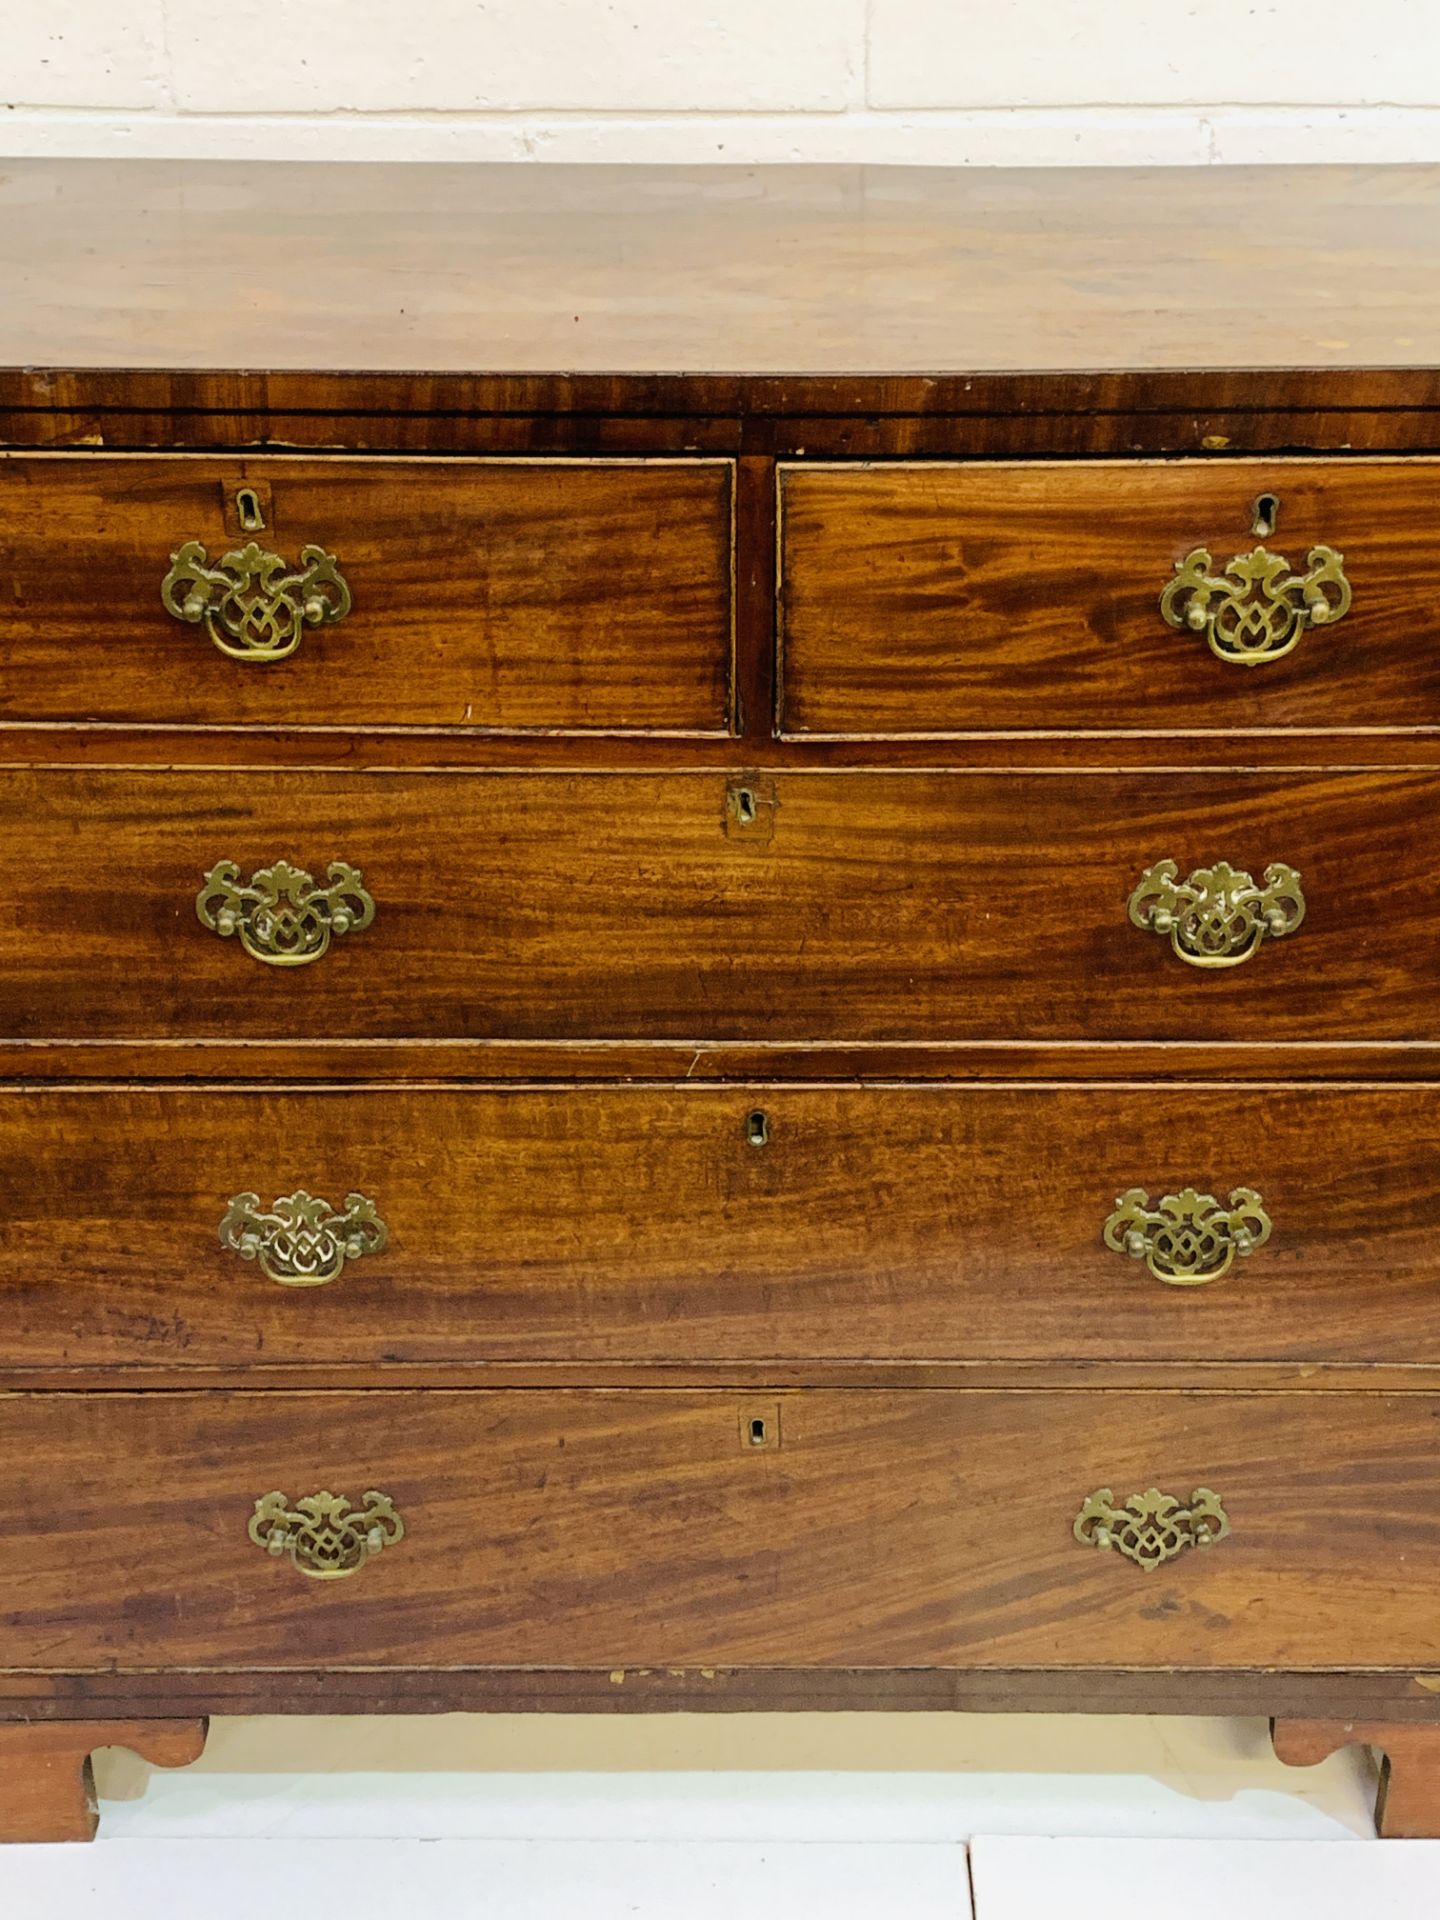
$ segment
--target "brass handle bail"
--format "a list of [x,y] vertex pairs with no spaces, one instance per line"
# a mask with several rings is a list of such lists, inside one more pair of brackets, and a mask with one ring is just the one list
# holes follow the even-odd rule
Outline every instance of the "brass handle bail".
[[[1196,547],[1175,564],[1175,575],[1160,594],[1160,612],[1169,625],[1205,635],[1211,651],[1224,663],[1255,666],[1279,660],[1292,651],[1308,627],[1336,623],[1349,611],[1353,597],[1340,552],[1322,544],[1309,549],[1307,572],[1293,573],[1287,560],[1262,546],[1232,557],[1217,574],[1209,548]],[[1265,523],[1257,514],[1257,531]],[[1273,531],[1273,512],[1267,522]]]
[[1273,863],[1264,870],[1263,884],[1223,861],[1194,871],[1182,881],[1176,861],[1166,858],[1145,871],[1129,897],[1128,914],[1133,925],[1169,939],[1174,953],[1188,964],[1203,968],[1229,968],[1250,959],[1266,937],[1277,940],[1298,930],[1307,911],[1298,871],[1284,863]]
[[1236,1258],[1246,1258],[1269,1240],[1273,1225],[1257,1191],[1242,1186],[1232,1191],[1226,1204],[1189,1186],[1177,1194],[1164,1195],[1152,1208],[1147,1190],[1135,1187],[1119,1195],[1103,1230],[1104,1245],[1145,1264],[1152,1277],[1172,1286],[1197,1286],[1217,1280],[1229,1271]]
[[294,654],[306,628],[336,623],[350,612],[353,598],[335,555],[314,544],[302,548],[298,568],[290,570],[283,557],[252,542],[224,554],[212,567],[204,544],[190,539],[171,555],[171,565],[161,584],[162,605],[174,618],[188,624],[203,624],[213,644],[228,657],[246,663],[274,663]]
[[375,901],[363,884],[361,870],[341,861],[331,862],[327,870],[328,886],[322,887],[305,871],[283,860],[256,871],[248,883],[241,883],[238,863],[222,859],[206,874],[195,904],[201,924],[223,937],[239,936],[243,949],[253,958],[269,965],[291,967],[312,963],[327,951],[333,938],[366,929],[375,918]]
[[220,1244],[244,1260],[255,1261],[268,1279],[292,1287],[312,1287],[333,1282],[349,1261],[383,1251],[388,1242],[388,1229],[378,1215],[375,1202],[356,1192],[349,1193],[341,1210],[299,1188],[293,1194],[277,1198],[269,1210],[262,1210],[259,1193],[245,1192],[231,1197],[219,1228]]
[[257,1499],[248,1529],[249,1539],[275,1559],[287,1554],[296,1570],[309,1578],[331,1580],[351,1576],[372,1558],[404,1538],[405,1526],[389,1495],[373,1490],[365,1492],[360,1508],[353,1509],[348,1497],[324,1491],[298,1499],[292,1509],[285,1494],[277,1490]]
[[1080,1543],[1104,1551],[1117,1551],[1149,1573],[1190,1548],[1208,1548],[1229,1535],[1231,1525],[1218,1496],[1205,1487],[1195,1489],[1187,1504],[1153,1487],[1140,1494],[1132,1494],[1122,1506],[1116,1506],[1112,1489],[1105,1486],[1086,1498],[1073,1524],[1073,1534]]

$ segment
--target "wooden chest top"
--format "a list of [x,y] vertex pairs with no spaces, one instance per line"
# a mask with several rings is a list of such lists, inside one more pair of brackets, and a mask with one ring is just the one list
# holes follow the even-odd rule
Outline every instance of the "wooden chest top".
[[1427,367],[1440,364],[1440,167],[1029,169],[242,164],[0,161],[1,366],[678,374],[936,374],[958,371],[1275,367]]

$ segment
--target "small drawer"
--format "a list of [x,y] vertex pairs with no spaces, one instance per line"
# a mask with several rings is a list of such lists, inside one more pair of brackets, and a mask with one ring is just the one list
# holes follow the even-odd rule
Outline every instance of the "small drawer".
[[1351,1393],[812,1391],[746,1397],[714,1391],[544,1391],[0,1395],[0,1457],[6,1462],[6,1606],[0,1612],[0,1668],[49,1672],[518,1666],[614,1670],[632,1666],[1433,1669],[1440,1663],[1440,1533],[1430,1475],[1440,1410],[1436,1395]]
[[731,463],[717,460],[530,460],[125,457],[0,455],[0,721],[323,729],[422,727],[445,730],[724,733],[728,726],[731,668]]
[[1433,563],[1440,520],[1440,463],[1433,460],[1221,460],[784,466],[780,471],[782,728],[789,735],[900,737],[1036,731],[1150,732],[1432,727],[1440,722],[1440,610]]
[[1440,986],[1440,776],[1411,772],[1040,774],[782,772],[750,794],[754,818],[744,825],[722,773],[607,774],[83,770],[57,768],[0,774],[0,1034],[16,1040],[323,1041],[356,1039],[774,1041],[1209,1040],[1277,1045],[1308,1040],[1436,1040]]
[[670,1087],[287,1089],[91,1086],[0,1094],[0,1356],[14,1379],[26,1368],[328,1368],[471,1364],[940,1362],[1440,1364],[1440,1088],[1244,1088],[1200,1082],[1189,1086]]

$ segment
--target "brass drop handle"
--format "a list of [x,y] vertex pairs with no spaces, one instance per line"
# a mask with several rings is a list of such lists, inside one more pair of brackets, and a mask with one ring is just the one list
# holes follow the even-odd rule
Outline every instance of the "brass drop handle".
[[1149,1573],[1188,1549],[1210,1547],[1230,1534],[1230,1523],[1218,1496],[1205,1487],[1195,1489],[1187,1504],[1153,1487],[1142,1494],[1132,1494],[1122,1507],[1115,1504],[1112,1488],[1102,1488],[1085,1499],[1072,1527],[1076,1540],[1095,1549],[1117,1551]]
[[1309,627],[1336,623],[1351,609],[1352,589],[1343,569],[1343,555],[1323,544],[1309,549],[1307,572],[1293,573],[1287,560],[1259,545],[1248,553],[1234,555],[1216,574],[1209,549],[1197,547],[1176,563],[1175,574],[1160,595],[1160,612],[1169,625],[1204,635],[1213,654],[1226,663],[1254,666],[1277,660],[1291,652]]
[[1207,1284],[1225,1275],[1237,1257],[1246,1258],[1269,1240],[1273,1225],[1257,1191],[1242,1187],[1232,1191],[1226,1204],[1189,1186],[1177,1194],[1164,1195],[1152,1208],[1147,1191],[1137,1187],[1120,1194],[1103,1230],[1104,1245],[1145,1264],[1151,1276],[1167,1284],[1186,1287]]
[[298,569],[289,569],[283,557],[252,542],[226,553],[212,567],[204,543],[190,539],[171,555],[171,567],[161,583],[161,602],[174,619],[203,626],[216,647],[230,658],[247,663],[270,663],[287,659],[298,647],[305,628],[337,623],[351,610],[352,597],[335,555],[314,544],[302,547]]
[[256,871],[248,882],[241,882],[238,863],[222,859],[206,874],[195,904],[201,924],[225,938],[238,934],[243,948],[252,958],[273,966],[293,967],[311,963],[328,951],[332,938],[363,930],[373,922],[376,908],[359,869],[340,861],[331,862],[326,873],[330,885],[322,888],[309,873],[282,860]]
[[349,1261],[382,1251],[388,1243],[388,1229],[378,1215],[375,1202],[358,1192],[349,1193],[341,1210],[299,1188],[293,1194],[275,1199],[270,1209],[262,1210],[259,1193],[244,1192],[231,1197],[218,1231],[222,1246],[248,1261],[255,1261],[268,1279],[289,1287],[314,1287],[332,1282]]
[[1187,963],[1202,968],[1232,967],[1250,959],[1265,939],[1279,939],[1298,930],[1307,910],[1298,872],[1285,863],[1276,862],[1265,868],[1262,884],[1223,861],[1193,871],[1181,881],[1177,862],[1166,858],[1143,872],[1128,901],[1129,919],[1135,926],[1168,938],[1175,954]]
[[404,1524],[389,1495],[373,1490],[364,1493],[361,1507],[353,1510],[348,1497],[324,1491],[298,1499],[292,1509],[285,1494],[277,1490],[257,1499],[248,1529],[249,1539],[275,1559],[287,1554],[296,1570],[310,1578],[330,1580],[351,1576],[388,1546],[396,1545],[405,1535]]

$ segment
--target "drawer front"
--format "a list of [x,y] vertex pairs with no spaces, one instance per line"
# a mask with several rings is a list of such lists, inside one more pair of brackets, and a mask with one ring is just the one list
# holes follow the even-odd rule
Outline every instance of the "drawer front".
[[[339,728],[417,725],[450,729],[725,732],[731,665],[731,465],[722,461],[533,461],[129,458],[0,455],[0,720]],[[173,557],[197,542],[169,581]]]
[[[1434,1667],[1440,1660],[1440,1502],[1433,1475],[1440,1398],[1359,1393],[1271,1395],[814,1391],[754,1401],[721,1392],[579,1392],[7,1396],[0,1403],[8,1514],[0,1666],[43,1670],[404,1665],[694,1666]],[[1153,1488],[1177,1501],[1170,1556],[1146,1570],[1130,1495]],[[1076,1538],[1082,1508],[1110,1489],[1110,1549]],[[325,1520],[300,1504],[323,1492],[350,1504]]]
[[[939,735],[996,730],[1142,731],[1435,726],[1440,720],[1440,609],[1434,590],[1434,552],[1440,532],[1440,461],[1085,462],[788,466],[781,471],[783,729],[791,735]],[[1193,554],[1215,587],[1187,625],[1195,594],[1177,590],[1168,622],[1161,596]],[[1320,548],[1339,555],[1348,592],[1321,579]],[[1226,575],[1231,561],[1249,562],[1260,548],[1284,563]],[[1322,597],[1341,618],[1310,624],[1310,594]],[[1267,494],[1279,505],[1268,518],[1255,505]]]
[[84,1087],[0,1096],[0,1353],[8,1366],[376,1366],[410,1362],[656,1362],[938,1360],[1440,1362],[1440,1088],[1231,1088],[1206,1086],[1051,1089],[985,1087],[200,1090]]
[[[1208,1039],[1259,1043],[1323,1039],[1436,1039],[1440,989],[1440,779],[1415,773],[1075,775],[781,774],[754,827],[735,830],[724,775],[360,774],[13,770],[1,776],[0,1032],[12,1038],[436,1038],[761,1040]],[[1255,882],[1221,917],[1242,942],[1228,967],[1195,966],[1175,947],[1200,899],[1222,907],[1240,882],[1216,878],[1225,862]],[[1168,859],[1194,896],[1168,936],[1131,916],[1137,887]],[[281,949],[298,942],[313,963],[275,966],[252,957],[244,943],[274,930],[278,897]],[[1302,876],[1305,919],[1293,886],[1264,880],[1276,862]]]

